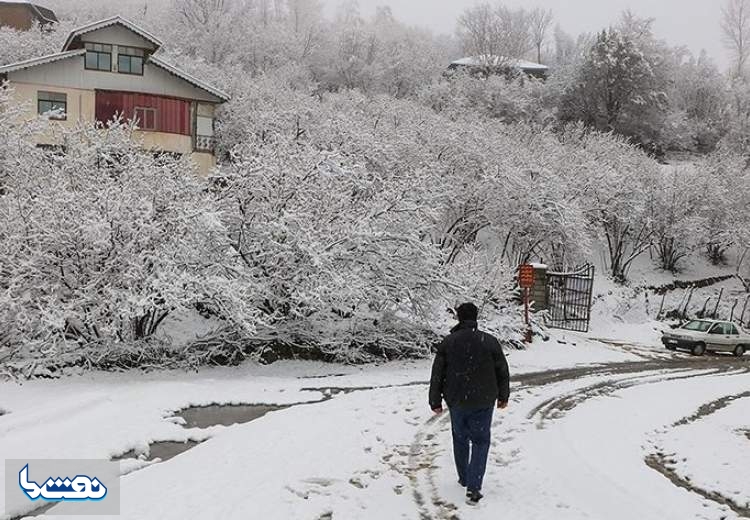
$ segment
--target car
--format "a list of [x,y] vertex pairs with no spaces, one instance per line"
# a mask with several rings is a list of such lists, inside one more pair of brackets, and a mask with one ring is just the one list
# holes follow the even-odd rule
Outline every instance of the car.
[[687,349],[694,355],[701,356],[707,352],[730,352],[740,358],[750,347],[750,334],[730,321],[699,319],[690,321],[675,329],[663,333],[662,342],[668,350]]

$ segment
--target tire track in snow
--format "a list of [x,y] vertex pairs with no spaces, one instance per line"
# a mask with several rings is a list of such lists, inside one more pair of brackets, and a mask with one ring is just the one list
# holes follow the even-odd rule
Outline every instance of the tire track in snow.
[[[674,369],[672,374],[664,375],[658,378],[658,373],[649,373],[616,381],[601,382],[569,393],[561,397],[549,399],[534,408],[527,418],[532,419],[537,415],[541,416],[537,427],[543,428],[545,421],[561,418],[569,411],[591,398],[608,395],[617,391],[641,385],[711,376],[750,373],[750,367],[730,364],[696,373],[688,368]],[[750,503],[744,506],[718,492],[705,490],[694,485],[687,479],[682,477],[669,466],[669,462],[662,453],[645,457],[646,465],[668,478],[674,485],[692,492],[719,505],[726,506],[743,518],[750,518]],[[750,391],[739,394],[727,396],[702,405],[695,414],[674,423],[673,427],[689,424],[721,410],[736,400],[750,397]]]
[[[678,487],[699,495],[706,499],[728,507],[739,516],[745,518],[750,518],[750,501],[744,505],[716,491],[710,491],[699,487],[692,483],[689,478],[681,476],[674,467],[677,462],[672,458],[668,458],[662,451],[646,456],[645,464],[652,469],[660,473]],[[750,390],[737,394],[729,395],[701,405],[695,413],[672,424],[672,428],[689,425],[699,421],[729,406],[732,402],[742,399],[750,398]],[[738,372],[750,373],[750,368],[746,368]],[[744,434],[750,439],[750,430]]]
[[[687,357],[667,360],[654,358],[643,361],[606,364],[523,374],[511,379],[515,383],[521,383],[512,389],[517,395],[524,391],[589,377],[612,377],[633,375],[628,377],[597,382],[586,387],[575,390],[564,395],[546,400],[535,408],[527,417],[531,419],[540,414],[543,421],[560,418],[577,406],[590,399],[610,394],[620,390],[642,385],[723,374],[750,372],[750,365],[738,366],[736,360]],[[420,520],[438,519],[443,520],[460,520],[457,507],[440,496],[437,484],[437,468],[434,463],[437,458],[439,444],[430,442],[438,433],[450,427],[449,416],[431,417],[416,433],[409,451],[409,460],[407,476],[412,487],[412,494],[419,513]]]
[[562,395],[548,399],[539,404],[527,415],[527,419],[532,420],[538,416],[539,420],[537,424],[537,428],[543,428],[546,422],[564,417],[565,414],[581,404],[593,398],[609,396],[615,392],[641,385],[696,378],[725,373],[722,368],[707,369],[697,372],[693,369],[673,369],[667,372],[651,371],[638,375],[616,380],[598,382],[588,386],[571,391]]
[[[676,422],[671,426],[675,427],[688,425],[715,413],[727,407],[734,401],[745,398],[750,398],[750,390],[739,394],[726,396],[711,402],[705,404],[700,407],[695,414],[684,418]],[[746,372],[750,370],[747,368]]]
[[705,490],[694,485],[687,479],[680,476],[675,470],[670,467],[670,461],[662,453],[646,456],[645,461],[646,465],[661,474],[669,480],[677,487],[687,490],[715,503],[728,507],[739,516],[745,518],[750,518],[750,504],[743,506],[717,492]]
[[[439,494],[436,461],[440,444],[432,441],[441,432],[450,428],[450,418],[448,414],[434,416],[427,420],[417,431],[409,448],[408,461],[405,474],[412,488],[412,494],[420,520],[460,520],[457,506],[444,498]],[[628,362],[594,366],[572,368],[523,374],[512,379],[514,383],[521,382],[520,386],[514,386],[514,392],[537,388],[594,375],[609,376],[619,373],[639,372],[651,367],[653,363],[643,362]],[[658,365],[663,367],[663,362]]]

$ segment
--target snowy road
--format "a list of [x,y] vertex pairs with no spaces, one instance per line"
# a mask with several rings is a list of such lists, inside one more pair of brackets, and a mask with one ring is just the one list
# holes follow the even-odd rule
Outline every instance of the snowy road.
[[[334,367],[318,367],[320,377],[310,378],[308,364],[290,368],[168,376],[98,377],[17,386],[0,384],[0,406],[9,412],[0,418],[0,457],[110,457],[130,451],[147,451],[147,443],[158,440],[205,441],[172,459],[151,465],[133,460],[122,463],[131,473],[122,477],[122,517],[130,519],[400,519],[495,519],[499,517],[530,519],[718,519],[750,518],[750,360],[725,357],[694,358],[636,347],[608,347],[600,345],[564,362],[546,360],[558,369],[539,371],[540,352],[510,355],[515,374],[511,407],[495,416],[492,449],[485,486],[486,498],[477,509],[465,505],[451,464],[449,418],[432,416],[426,405],[427,362],[362,371],[344,367],[339,375]],[[270,412],[252,422],[228,427],[188,428],[170,415],[188,404],[230,403],[301,404]]]
[[[750,517],[747,465],[742,462],[743,452],[723,452],[724,457],[698,469],[710,482],[713,469],[724,468],[735,477],[730,486],[709,491],[680,476],[680,464],[666,464],[654,469],[653,460],[664,458],[656,435],[669,437],[674,431],[670,424],[699,409],[700,404],[717,396],[748,398],[748,364],[716,359],[704,362],[649,362],[609,366],[593,370],[573,370],[522,376],[513,401],[513,408],[506,417],[496,418],[494,456],[489,469],[490,494],[480,510],[475,512],[460,504],[460,494],[450,480],[439,477],[451,463],[447,451],[436,463],[421,471],[423,486],[431,491],[432,505],[422,510],[422,518],[492,518],[500,511],[512,518],[557,518],[662,519]],[[669,460],[682,459],[682,465],[715,452],[712,442],[725,442],[725,438],[702,436],[693,439],[692,450],[670,453]],[[444,431],[448,428],[447,418],[430,427],[434,431]],[[431,449],[438,450],[441,443],[446,446],[450,436],[445,432]],[[737,418],[747,424],[747,415],[738,413]],[[425,459],[433,458],[428,447]]]

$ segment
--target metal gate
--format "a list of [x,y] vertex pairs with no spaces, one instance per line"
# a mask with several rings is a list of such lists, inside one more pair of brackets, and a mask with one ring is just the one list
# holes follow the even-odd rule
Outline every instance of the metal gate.
[[570,272],[547,272],[547,300],[549,316],[549,327],[581,332],[588,332],[590,323],[594,273],[594,266],[587,264]]

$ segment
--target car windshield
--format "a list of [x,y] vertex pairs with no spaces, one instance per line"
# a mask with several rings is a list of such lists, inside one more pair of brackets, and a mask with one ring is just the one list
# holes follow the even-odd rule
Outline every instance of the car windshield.
[[712,324],[711,322],[699,320],[693,320],[688,323],[681,328],[683,329],[693,331],[704,332],[708,331]]

